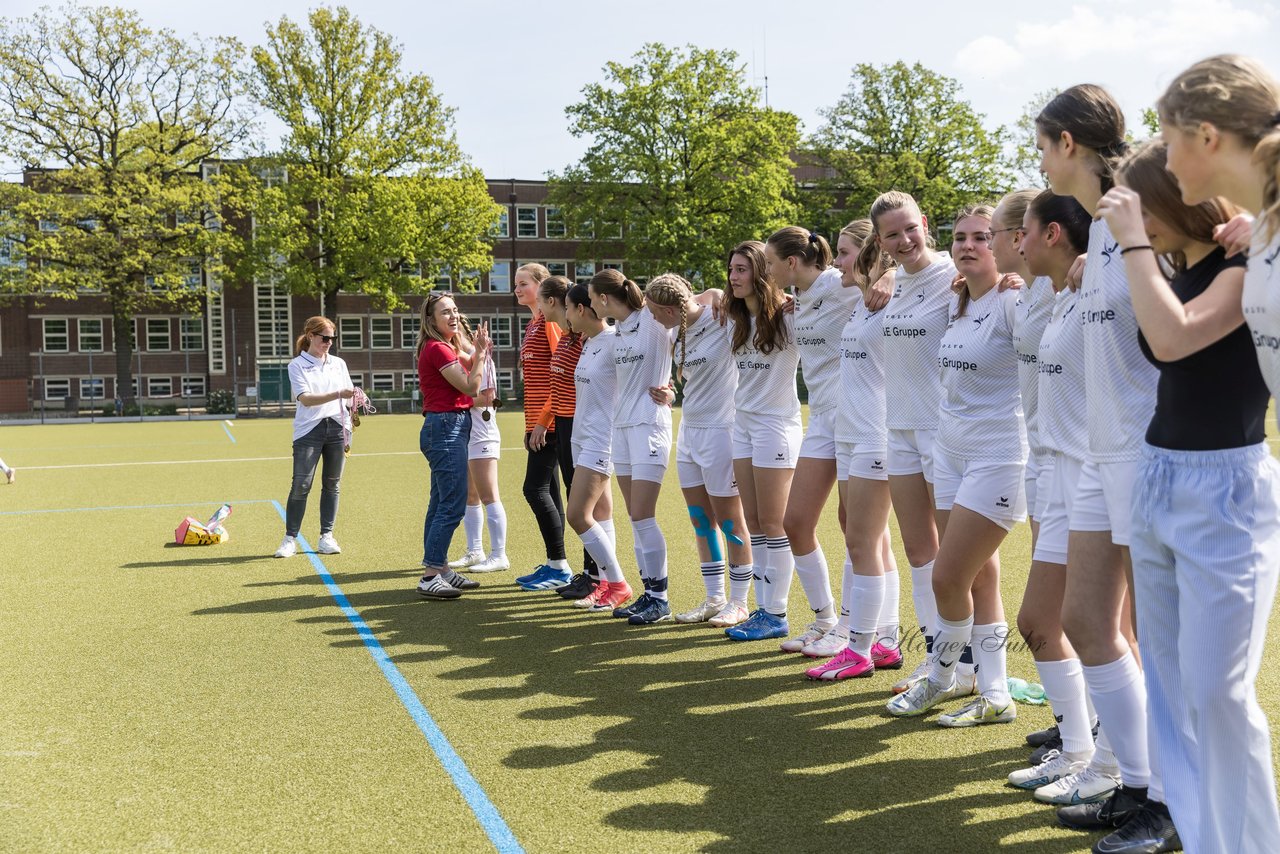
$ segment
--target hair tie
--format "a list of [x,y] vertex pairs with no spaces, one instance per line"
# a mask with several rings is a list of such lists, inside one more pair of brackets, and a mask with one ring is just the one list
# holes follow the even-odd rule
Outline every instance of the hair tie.
[[1271,126],[1280,126],[1280,111],[1276,111],[1278,112],[1271,118]]
[[812,244],[816,243],[818,239],[818,235],[814,232],[810,231],[808,234],[808,242]]

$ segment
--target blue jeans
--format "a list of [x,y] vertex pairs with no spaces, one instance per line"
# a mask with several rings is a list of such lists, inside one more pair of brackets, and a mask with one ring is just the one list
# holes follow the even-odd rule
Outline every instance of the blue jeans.
[[298,536],[303,521],[308,497],[319,461],[323,457],[324,462],[320,508],[320,533],[324,534],[333,531],[339,504],[340,480],[345,463],[343,426],[332,418],[326,418],[305,435],[293,442],[293,478],[286,509],[286,533],[290,536]]
[[447,561],[447,551],[454,533],[464,516],[468,485],[468,466],[467,451],[471,429],[471,419],[469,410],[447,412],[430,412],[425,414],[420,436],[420,448],[429,465],[430,473],[429,503],[424,523],[424,565],[443,568]]

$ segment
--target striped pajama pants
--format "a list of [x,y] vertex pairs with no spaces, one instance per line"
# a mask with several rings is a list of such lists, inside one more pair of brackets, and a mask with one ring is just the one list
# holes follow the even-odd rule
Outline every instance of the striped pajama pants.
[[1133,495],[1133,535],[1131,544],[1139,636],[1148,695],[1149,734],[1153,759],[1159,760],[1167,802],[1187,853],[1208,854],[1280,851],[1280,824],[1267,718],[1257,702],[1255,686],[1280,568],[1280,466],[1263,445],[1219,451],[1172,451],[1146,445]]

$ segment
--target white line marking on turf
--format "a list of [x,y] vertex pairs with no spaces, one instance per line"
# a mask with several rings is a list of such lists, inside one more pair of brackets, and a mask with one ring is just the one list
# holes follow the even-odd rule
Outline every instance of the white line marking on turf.
[[[292,460],[292,456],[274,456],[272,457],[242,458],[220,458],[177,460],[121,462],[40,466],[23,466],[23,471],[122,467],[153,465],[187,465],[213,463],[233,463]],[[405,455],[420,456],[421,451],[354,453],[350,457],[400,456]]]
[[[351,604],[322,561],[303,537],[299,535],[297,541],[341,611],[353,626],[369,653],[420,730],[458,790],[472,810],[484,831],[496,849],[504,854],[523,854],[524,850],[494,805],[430,714],[421,700],[386,652],[369,626]],[[285,512],[278,501],[271,501],[283,521],[287,518]]]
[[198,500],[180,503],[164,504],[122,505],[73,508],[59,508],[5,511],[0,511],[0,516],[32,515],[66,513],[151,509],[229,504],[233,507],[237,505],[271,503],[270,499],[259,499],[257,500],[240,500],[231,502],[212,500]]

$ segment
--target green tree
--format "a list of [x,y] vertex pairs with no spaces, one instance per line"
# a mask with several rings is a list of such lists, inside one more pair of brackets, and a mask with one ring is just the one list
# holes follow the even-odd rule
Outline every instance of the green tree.
[[236,249],[236,234],[219,226],[222,212],[235,204],[235,192],[220,175],[202,179],[201,163],[227,154],[250,133],[248,115],[240,108],[242,47],[232,39],[179,39],[172,31],[148,29],[135,12],[115,8],[66,6],[57,16],[45,9],[28,18],[0,20],[0,151],[27,166],[25,183],[0,183],[0,205],[11,258],[0,266],[0,284],[8,294],[38,294],[45,298],[74,299],[83,293],[104,297],[111,305],[118,391],[131,399],[133,318],[138,310],[160,303],[193,311],[202,300],[201,267],[214,277],[222,272],[222,257]]
[[561,207],[569,232],[583,237],[580,259],[625,257],[629,275],[643,277],[670,270],[707,283],[723,279],[726,252],[743,239],[762,238],[795,215],[791,154],[800,138],[796,116],[758,106],[759,93],[748,84],[746,71],[734,52],[648,44],[632,57],[630,65],[610,61],[603,69],[604,81],[584,86],[581,100],[566,109],[572,135],[592,140],[582,159],[550,178],[549,204]]
[[946,221],[964,204],[998,197],[1011,186],[1011,177],[1004,161],[1005,129],[987,130],[983,117],[961,98],[959,82],[916,64],[910,66],[901,61],[881,67],[860,63],[853,70],[849,88],[835,105],[823,112],[826,122],[812,138],[811,149],[833,174],[819,184],[836,196],[839,206],[851,214],[864,215],[878,194],[895,188],[915,196],[923,211],[939,222]]
[[1013,139],[1012,170],[1021,186],[1048,188],[1048,184],[1039,168],[1041,156],[1036,144],[1037,134],[1035,120],[1043,108],[1055,97],[1059,94],[1059,90],[1055,88],[1042,91],[1033,96],[1024,106],[1023,111],[1013,126]]
[[256,230],[240,273],[245,279],[276,280],[294,294],[323,295],[326,314],[335,318],[338,291],[369,294],[391,308],[404,305],[401,295],[429,290],[436,276],[446,269],[461,280],[493,265],[487,234],[502,211],[491,199],[482,175],[463,157],[452,129],[452,110],[443,104],[428,76],[402,71],[402,52],[390,35],[366,26],[342,7],[312,10],[304,27],[284,17],[267,31],[267,45],[253,49],[256,97],[286,128],[280,152],[255,164],[280,176],[282,180],[261,182],[253,192]]

